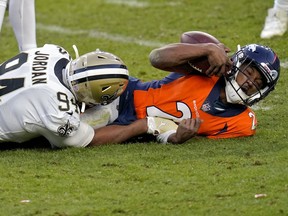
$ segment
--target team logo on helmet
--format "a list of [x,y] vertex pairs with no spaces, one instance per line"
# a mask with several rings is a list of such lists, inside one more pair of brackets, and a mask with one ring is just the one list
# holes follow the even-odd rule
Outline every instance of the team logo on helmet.
[[110,103],[115,100],[118,96],[118,91],[116,92],[112,95],[108,94],[104,95],[101,96],[101,99],[102,103],[100,104],[105,105],[106,105]]
[[257,45],[255,44],[251,44],[247,46],[249,47],[247,49],[252,52],[255,52],[257,47]]

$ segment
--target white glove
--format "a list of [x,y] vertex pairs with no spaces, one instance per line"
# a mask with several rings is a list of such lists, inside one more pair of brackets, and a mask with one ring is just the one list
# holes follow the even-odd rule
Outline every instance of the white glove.
[[167,141],[170,135],[174,133],[176,133],[178,126],[174,121],[167,119],[159,117],[147,117],[148,130],[147,133],[150,134],[157,136],[157,141],[163,143],[167,143]]

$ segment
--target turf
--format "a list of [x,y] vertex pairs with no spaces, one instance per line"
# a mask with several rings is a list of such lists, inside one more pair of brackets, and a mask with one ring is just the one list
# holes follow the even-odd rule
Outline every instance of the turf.
[[[194,139],[182,145],[162,145],[153,142],[104,146],[98,148],[53,150],[46,147],[46,143],[40,139],[33,142],[40,147],[33,149],[29,144],[22,148],[11,146],[11,150],[1,146],[0,155],[0,215],[51,215],[55,216],[122,215],[219,215],[223,216],[227,215],[288,215],[288,209],[287,126],[287,84],[288,80],[287,69],[287,38],[288,34],[269,40],[263,40],[259,37],[268,8],[273,6],[273,1],[249,0],[230,1],[222,0],[212,0],[200,1],[192,0],[164,1],[146,0],[138,1],[102,0],[92,1],[60,0],[56,1],[36,1],[37,29],[37,41],[39,46],[48,43],[58,44],[66,48],[74,57],[72,45],[77,44],[80,54],[99,48],[116,54],[121,57],[128,66],[131,75],[147,80],[162,78],[166,73],[150,67],[147,57],[153,48],[169,43],[178,41],[181,33],[190,30],[205,31],[214,35],[235,52],[237,44],[258,43],[271,46],[278,54],[282,64],[280,80],[275,91],[254,108],[258,118],[258,131],[254,137],[226,140],[209,140],[204,138]],[[17,45],[7,16],[0,35],[1,62],[18,53]],[[266,196],[255,199],[256,194],[265,194]]]

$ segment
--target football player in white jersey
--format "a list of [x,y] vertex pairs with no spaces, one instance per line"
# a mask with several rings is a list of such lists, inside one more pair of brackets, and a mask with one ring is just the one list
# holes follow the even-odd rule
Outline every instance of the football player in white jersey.
[[[15,36],[17,40],[20,52],[37,47],[36,40],[36,29],[35,6],[35,0],[9,0],[9,19],[11,23]],[[2,24],[4,17],[6,9],[7,4],[7,0],[0,0],[0,29],[1,31]]]
[[0,65],[0,142],[14,142],[21,143],[43,135],[49,141],[52,146],[59,147],[79,147],[92,146],[110,143],[117,143],[122,142],[130,138],[147,132],[148,128],[146,119],[139,120],[130,125],[124,126],[113,125],[96,129],[80,120],[81,111],[83,112],[85,108],[99,104],[105,105],[110,103],[118,97],[126,88],[128,81],[128,69],[121,59],[112,54],[98,50],[79,56],[76,48],[76,57],[73,61],[65,49],[59,46],[50,44],[47,44],[42,47],[23,52],[12,58]]

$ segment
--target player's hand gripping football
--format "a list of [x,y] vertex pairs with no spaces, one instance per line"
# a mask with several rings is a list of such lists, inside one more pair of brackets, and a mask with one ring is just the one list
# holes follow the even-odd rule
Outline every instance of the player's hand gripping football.
[[210,54],[207,56],[210,66],[206,72],[205,73],[206,75],[211,76],[216,75],[214,76],[219,76],[219,77],[226,74],[231,68],[233,64],[233,63],[228,54],[230,51],[230,49],[223,44],[221,43],[220,43],[216,45],[212,44],[210,47]]

